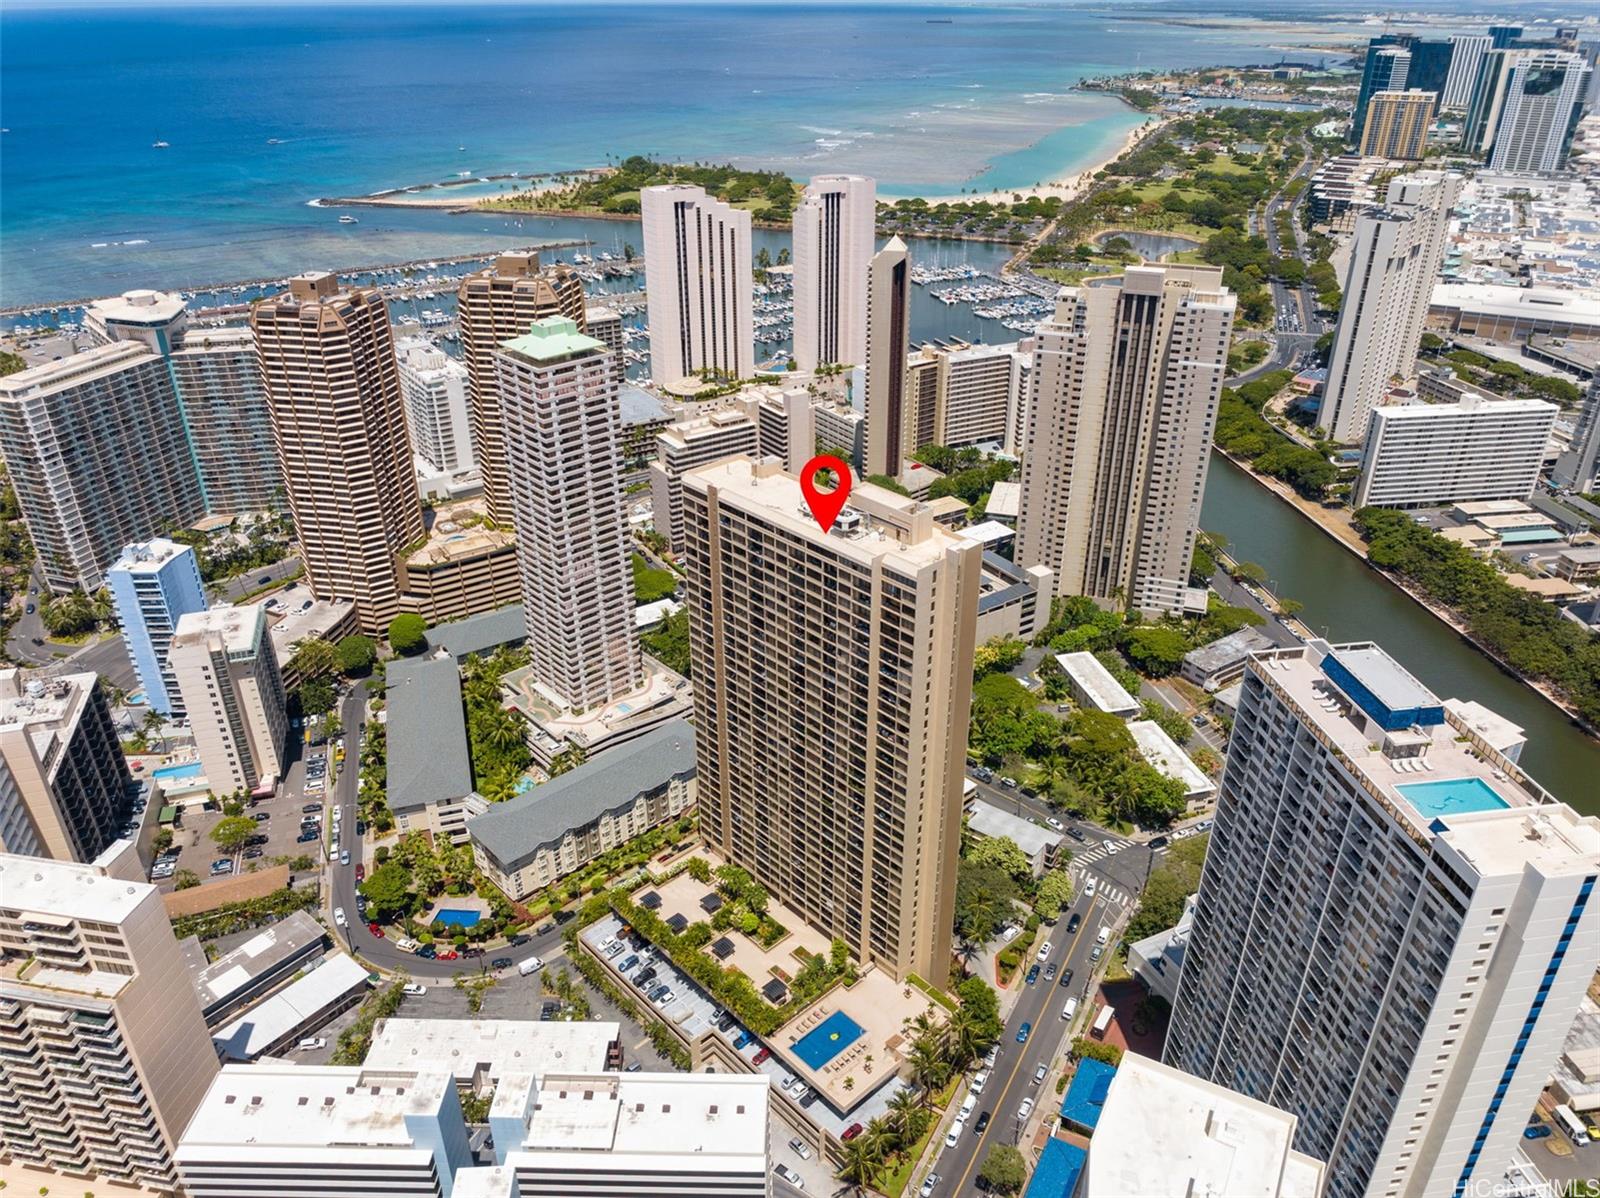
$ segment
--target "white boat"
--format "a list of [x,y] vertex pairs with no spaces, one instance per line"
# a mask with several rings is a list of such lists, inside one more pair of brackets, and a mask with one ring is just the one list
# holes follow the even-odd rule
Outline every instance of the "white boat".
[[170,144],[164,140],[157,140],[152,144],[152,148],[156,148],[161,149],[170,148]]
[[344,224],[350,224],[359,223],[357,218],[348,214],[339,215],[338,222]]

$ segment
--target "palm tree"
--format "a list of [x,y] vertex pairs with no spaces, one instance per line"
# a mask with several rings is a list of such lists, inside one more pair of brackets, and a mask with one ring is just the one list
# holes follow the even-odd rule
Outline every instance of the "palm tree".
[[932,1091],[942,1079],[945,1069],[945,1065],[936,1043],[927,1037],[918,1037],[913,1043],[908,1057],[914,1079],[922,1091],[922,1098],[925,1104],[931,1104]]
[[915,1139],[910,1130],[916,1115],[921,1109],[921,1100],[917,1091],[910,1087],[900,1087],[890,1099],[887,1105],[888,1116],[894,1123],[900,1142],[905,1145]]
[[852,1183],[858,1195],[864,1192],[869,1182],[875,1177],[880,1163],[877,1157],[877,1147],[864,1135],[860,1135],[844,1144],[844,1162],[838,1173],[839,1179]]

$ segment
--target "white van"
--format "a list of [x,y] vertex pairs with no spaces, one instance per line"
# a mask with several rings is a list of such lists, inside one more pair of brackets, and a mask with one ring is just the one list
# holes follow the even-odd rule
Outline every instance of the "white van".
[[413,952],[418,946],[418,942],[408,937],[401,937],[394,942],[396,948],[403,952]]
[[1107,944],[1110,934],[1110,930],[1109,926],[1102,926],[1099,931],[1096,941],[1097,945],[1103,946]]
[[971,1095],[978,1095],[982,1093],[990,1076],[988,1070],[984,1070],[977,1073],[974,1077],[971,1084],[970,1091]]
[[1066,1020],[1071,1020],[1075,1015],[1078,1008],[1078,1001],[1076,997],[1069,997],[1066,1001],[1061,1012],[1061,1019]]
[[977,1094],[969,1093],[966,1097],[962,1105],[958,1119],[965,1120],[975,1108],[977,1104]]
[[542,968],[544,963],[540,957],[536,956],[531,956],[520,963],[518,967],[520,975],[525,976],[532,974],[538,971]]

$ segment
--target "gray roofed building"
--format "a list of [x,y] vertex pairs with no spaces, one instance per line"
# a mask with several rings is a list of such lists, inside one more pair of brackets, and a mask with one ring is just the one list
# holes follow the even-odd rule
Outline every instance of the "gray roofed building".
[[434,627],[427,632],[427,640],[431,651],[445,651],[460,664],[473,654],[490,653],[502,647],[523,644],[527,636],[523,605],[517,603]]
[[387,780],[387,800],[401,831],[426,830],[457,843],[465,838],[465,817],[485,806],[474,790],[459,670],[452,657],[435,657],[390,663],[386,672]]
[[604,755],[505,802],[494,804],[466,825],[480,869],[506,893],[518,900],[582,867],[599,854],[683,813],[695,800],[695,733],[681,718],[606,752]]
[[1255,627],[1247,627],[1187,653],[1183,660],[1181,676],[1194,684],[1215,689],[1242,676],[1249,658],[1254,653],[1275,647],[1273,639]]
[[1017,845],[1029,860],[1035,877],[1040,876],[1056,862],[1062,835],[981,800],[973,800],[968,809],[968,828],[971,833],[984,838],[1007,838]]
[[322,955],[328,943],[325,928],[306,911],[294,911],[275,924],[261,930],[213,962],[208,962],[202,950],[197,957],[184,953],[207,1027],[215,1027],[239,1008],[254,1001]]

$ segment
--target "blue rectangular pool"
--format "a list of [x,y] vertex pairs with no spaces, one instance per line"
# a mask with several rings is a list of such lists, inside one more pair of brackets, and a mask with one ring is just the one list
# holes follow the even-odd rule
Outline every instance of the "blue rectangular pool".
[[1399,784],[1395,788],[1423,817],[1427,818],[1503,809],[1510,806],[1485,782],[1476,776],[1458,779]]
[[196,778],[202,775],[203,768],[202,764],[198,762],[187,763],[160,767],[152,771],[152,776],[165,781],[170,780],[183,780]]
[[819,1070],[863,1035],[863,1028],[841,1011],[836,1011],[794,1045],[794,1051],[807,1066],[814,1070]]
[[435,913],[433,922],[446,924],[450,926],[471,927],[481,920],[482,916],[478,911],[461,909],[442,909]]

